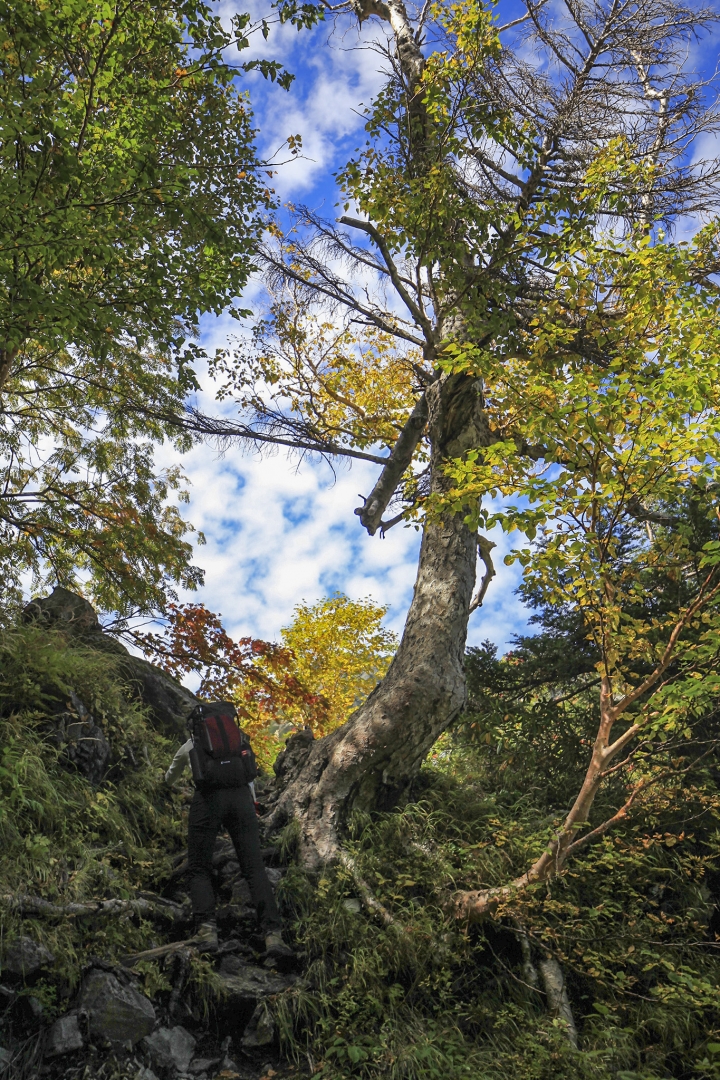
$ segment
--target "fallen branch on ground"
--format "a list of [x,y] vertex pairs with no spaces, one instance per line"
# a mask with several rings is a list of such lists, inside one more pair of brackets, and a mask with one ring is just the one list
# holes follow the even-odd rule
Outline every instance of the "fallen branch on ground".
[[127,955],[121,958],[121,964],[125,967],[131,967],[138,961],[147,959],[150,960],[159,958],[190,948],[196,943],[197,939],[193,938],[181,941],[174,942],[147,950],[134,954]]
[[137,915],[151,918],[159,915],[171,921],[179,921],[185,919],[185,913],[182,907],[170,901],[160,900],[152,901],[145,898],[123,899],[112,899],[88,902],[73,902],[59,904],[26,894],[0,895],[0,902],[12,911],[22,915],[36,915],[54,918],[70,918],[90,916]]

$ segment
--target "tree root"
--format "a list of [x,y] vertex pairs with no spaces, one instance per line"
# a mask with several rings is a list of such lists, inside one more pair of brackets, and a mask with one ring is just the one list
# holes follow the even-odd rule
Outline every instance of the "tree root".
[[548,954],[538,962],[538,968],[545,992],[548,1009],[551,1014],[563,1020],[567,1026],[568,1038],[573,1049],[577,1049],[578,1045],[577,1031],[562,969],[558,961]]
[[176,953],[182,953],[183,950],[189,950],[196,942],[195,938],[174,942],[137,953],[124,956],[121,960],[122,967],[132,967],[137,961],[158,959]]
[[362,877],[357,869],[355,862],[347,852],[341,851],[338,857],[340,864],[350,873],[364,907],[386,927],[399,925],[394,917],[374,895],[367,883]]

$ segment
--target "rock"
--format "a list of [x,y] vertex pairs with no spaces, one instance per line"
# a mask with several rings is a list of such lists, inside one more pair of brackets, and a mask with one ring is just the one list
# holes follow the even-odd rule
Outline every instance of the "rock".
[[41,1001],[36,997],[30,996],[26,998],[28,1008],[34,1019],[38,1020],[42,1018],[44,1014],[44,1008]]
[[279,994],[298,984],[297,975],[284,976],[272,971],[244,962],[241,956],[231,955],[223,958],[217,973],[220,983],[215,1006],[218,1025],[221,1030],[231,1031],[233,1037],[240,1041],[252,1019],[258,1005],[268,997]]
[[13,1059],[14,1054],[10,1051],[0,1046],[0,1074],[9,1066]]
[[180,1026],[171,1028],[161,1027],[145,1038],[142,1045],[153,1060],[153,1064],[162,1069],[168,1069],[172,1068],[182,1073],[186,1072],[193,1056],[196,1040],[190,1033]]
[[69,695],[68,710],[59,712],[55,719],[56,728],[55,741],[66,757],[93,785],[98,786],[102,780],[111,755],[110,745],[102,729],[88,711],[82,701],[71,691]]
[[17,976],[26,978],[36,973],[44,967],[48,967],[54,963],[55,957],[48,949],[26,936],[21,936],[11,943],[5,951],[2,963],[2,970]]
[[273,1018],[265,1006],[259,1005],[256,1009],[242,1037],[242,1046],[246,1049],[254,1049],[272,1044],[275,1037],[275,1027]]
[[220,1058],[209,1059],[203,1058],[195,1058],[190,1064],[187,1071],[192,1075],[196,1076],[203,1073],[208,1074],[212,1072],[220,1063],[222,1059]]
[[62,1016],[53,1023],[48,1033],[45,1051],[46,1057],[55,1057],[81,1049],[83,1045],[83,1038],[79,1026],[77,1013],[72,1012]]
[[297,983],[297,977],[292,975],[286,976],[279,974],[275,971],[245,963],[237,954],[223,958],[218,974],[221,981],[225,1008],[248,1020],[258,1004],[267,997],[281,993]]
[[122,985],[115,975],[105,971],[93,970],[85,980],[82,987],[79,1002],[79,1011],[86,1013],[89,1020],[89,1031],[91,1036],[122,1044],[129,1042],[133,1045],[151,1032],[155,1024],[156,1016],[151,1002],[130,985]]
[[89,632],[102,632],[96,613],[92,605],[83,597],[57,585],[49,597],[33,599],[23,610],[23,622],[39,622],[49,627],[53,626],[69,632],[73,635],[83,635]]
[[297,772],[312,747],[314,739],[311,731],[305,729],[294,734],[287,740],[285,748],[277,757],[273,767],[276,777],[280,779],[288,778]]
[[47,626],[56,626],[89,647],[113,654],[119,658],[119,670],[134,686],[138,696],[151,710],[158,726],[168,737],[186,739],[185,718],[197,703],[197,698],[174,678],[144,659],[133,655],[118,641],[103,631],[93,607],[86,599],[58,585],[49,597],[33,599],[23,611],[24,622],[39,622]]
[[148,1067],[141,1067],[136,1074],[134,1080],[158,1080],[158,1078],[154,1072]]
[[278,886],[284,875],[282,871],[276,868],[266,868],[266,874],[274,890]]

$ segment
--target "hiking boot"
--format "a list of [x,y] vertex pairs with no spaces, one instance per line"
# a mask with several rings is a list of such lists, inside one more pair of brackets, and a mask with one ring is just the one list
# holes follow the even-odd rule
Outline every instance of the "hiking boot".
[[215,919],[205,919],[199,926],[193,940],[197,948],[200,953],[213,953],[217,952],[219,946],[218,941],[217,928]]
[[265,938],[265,946],[267,958],[271,960],[288,960],[295,957],[294,951],[283,941],[282,934],[278,931],[270,931]]

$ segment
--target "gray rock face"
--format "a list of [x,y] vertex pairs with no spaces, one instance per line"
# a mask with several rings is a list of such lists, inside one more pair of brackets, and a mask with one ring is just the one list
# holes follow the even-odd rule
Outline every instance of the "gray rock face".
[[55,1021],[49,1030],[44,1054],[48,1057],[55,1057],[81,1049],[83,1045],[83,1038],[79,1026],[77,1013],[69,1013]]
[[172,1028],[161,1027],[143,1040],[143,1048],[149,1053],[154,1065],[162,1069],[174,1069],[183,1074],[187,1071],[194,1053],[196,1039],[180,1025]]
[[23,617],[26,622],[36,622],[59,628],[89,647],[114,654],[120,661],[120,670],[136,689],[138,696],[148,705],[159,728],[169,736],[186,738],[185,718],[197,703],[197,698],[175,679],[144,659],[131,655],[121,643],[103,631],[92,605],[82,597],[58,585],[48,597],[34,599],[25,608]]
[[131,986],[122,984],[113,974],[97,970],[91,972],[83,983],[78,1009],[88,1015],[90,1035],[116,1043],[136,1043],[152,1031],[156,1018],[154,1009],[150,1001]]
[[17,976],[26,978],[36,973],[44,967],[48,967],[54,963],[55,957],[50,951],[27,936],[21,936],[11,943],[5,951],[2,961],[2,970]]

